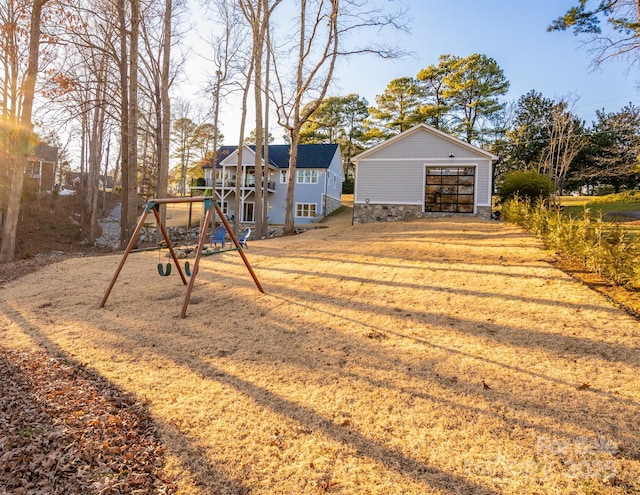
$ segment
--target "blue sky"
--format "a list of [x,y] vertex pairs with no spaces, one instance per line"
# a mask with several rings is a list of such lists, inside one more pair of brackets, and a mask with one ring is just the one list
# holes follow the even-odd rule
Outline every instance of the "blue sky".
[[626,65],[621,62],[611,62],[594,71],[591,67],[591,58],[580,42],[587,38],[578,38],[571,32],[546,32],[547,26],[578,0],[448,0],[444,1],[406,0],[411,14],[411,33],[397,38],[401,45],[414,52],[417,58],[408,57],[398,61],[377,61],[370,57],[350,60],[348,66],[340,65],[337,89],[347,93],[353,91],[367,98],[372,105],[375,101],[375,96],[383,92],[388,82],[395,77],[415,76],[421,68],[437,63],[441,54],[465,56],[475,53],[482,53],[496,60],[511,85],[506,100],[516,100],[522,95],[533,89],[547,97],[555,99],[571,95],[579,98],[574,107],[576,113],[589,123],[595,118],[595,110],[604,108],[608,111],[617,111],[630,101],[637,101],[638,94],[636,89],[640,76],[636,71],[629,73]]
[[[374,105],[376,95],[381,94],[392,79],[404,76],[415,76],[421,68],[437,63],[441,54],[465,56],[475,53],[484,54],[496,60],[510,84],[510,89],[504,100],[514,101],[532,89],[542,93],[546,97],[556,99],[566,97],[575,102],[573,110],[590,125],[595,118],[595,110],[604,108],[608,112],[618,111],[630,101],[637,102],[640,77],[637,70],[630,72],[623,61],[608,62],[599,69],[592,69],[590,55],[582,46],[583,38],[575,37],[572,32],[547,32],[546,28],[553,20],[561,15],[578,0],[415,0],[387,0],[386,5],[392,7],[403,3],[408,7],[410,15],[410,33],[394,33],[376,40],[397,43],[415,55],[398,60],[383,60],[370,56],[356,56],[339,63],[334,84],[330,93],[334,95],[358,94]],[[235,102],[223,109],[223,130],[226,145],[237,141],[237,128]],[[282,131],[272,127],[272,132],[279,142]],[[249,122],[247,130],[254,128]]]

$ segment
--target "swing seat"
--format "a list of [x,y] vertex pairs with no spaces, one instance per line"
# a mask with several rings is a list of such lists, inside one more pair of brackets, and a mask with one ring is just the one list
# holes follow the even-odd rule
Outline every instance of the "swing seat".
[[165,268],[162,263],[158,263],[157,267],[159,275],[164,277],[170,275],[172,267],[171,263],[167,263]]

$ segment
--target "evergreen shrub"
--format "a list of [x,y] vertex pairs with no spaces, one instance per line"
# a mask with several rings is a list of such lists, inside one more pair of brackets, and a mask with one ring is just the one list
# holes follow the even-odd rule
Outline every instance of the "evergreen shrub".
[[594,216],[588,208],[578,217],[571,217],[562,214],[559,209],[547,207],[544,201],[539,200],[532,206],[530,201],[516,196],[505,203],[502,212],[504,220],[517,224],[542,239],[546,246],[567,258],[580,262],[589,270],[599,274],[617,284],[631,288],[640,288],[640,241],[631,235],[618,223],[609,223],[604,221],[601,214]]
[[517,197],[534,202],[540,199],[547,199],[551,195],[555,188],[554,183],[546,176],[533,171],[515,171],[504,174],[502,183],[498,189],[498,194],[501,202],[505,202],[510,199]]

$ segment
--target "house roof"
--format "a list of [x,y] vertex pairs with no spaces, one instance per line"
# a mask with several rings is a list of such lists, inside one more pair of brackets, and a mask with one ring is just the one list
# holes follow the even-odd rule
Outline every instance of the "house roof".
[[58,155],[58,148],[54,146],[51,146],[43,142],[39,142],[34,148],[31,154],[30,160],[35,161],[40,161],[54,163],[57,161]]
[[412,134],[423,131],[428,132],[440,138],[448,141],[492,160],[497,161],[499,157],[485,150],[437,129],[424,123],[421,123],[388,139],[377,145],[351,158],[352,162],[356,163],[361,160],[366,158],[385,147],[403,139]]
[[[329,168],[339,146],[336,144],[302,144],[298,146],[298,152],[296,168],[309,169]],[[289,167],[289,155],[290,145],[286,144],[278,145],[278,144],[268,146],[269,154],[269,163],[278,168],[285,169]],[[222,161],[237,151],[238,146],[222,146],[218,149],[217,160],[217,167],[221,166]],[[251,150],[255,152],[255,145],[247,145]],[[213,164],[209,163],[203,166],[205,168],[211,168]]]

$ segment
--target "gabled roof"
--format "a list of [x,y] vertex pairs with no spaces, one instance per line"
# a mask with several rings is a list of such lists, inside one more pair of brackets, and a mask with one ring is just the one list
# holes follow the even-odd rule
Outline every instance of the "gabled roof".
[[410,135],[421,131],[425,131],[441,138],[492,160],[497,161],[499,157],[489,152],[460,139],[450,135],[424,123],[421,123],[388,139],[357,155],[351,158],[351,161],[355,163],[382,149],[383,148],[403,139]]
[[[302,144],[298,146],[298,153],[296,167],[299,168],[316,169],[329,168],[330,165],[339,147],[337,144]],[[278,168],[285,169],[289,167],[289,155],[290,145],[286,144],[268,145],[269,155],[269,163]],[[218,167],[222,161],[237,151],[238,146],[222,146],[218,149],[217,160]],[[248,145],[251,150],[255,151],[255,145]],[[204,168],[209,168],[212,166],[209,162]]]
[[30,159],[32,161],[40,161],[54,163],[57,161],[58,155],[58,148],[54,146],[51,146],[41,141],[34,148],[31,154]]
[[[221,168],[221,162],[226,159],[233,154],[237,150],[237,146],[226,145],[218,147],[218,152],[216,157],[217,161],[216,166]],[[205,169],[213,168],[213,164],[212,159],[208,159],[202,163],[202,168]]]

